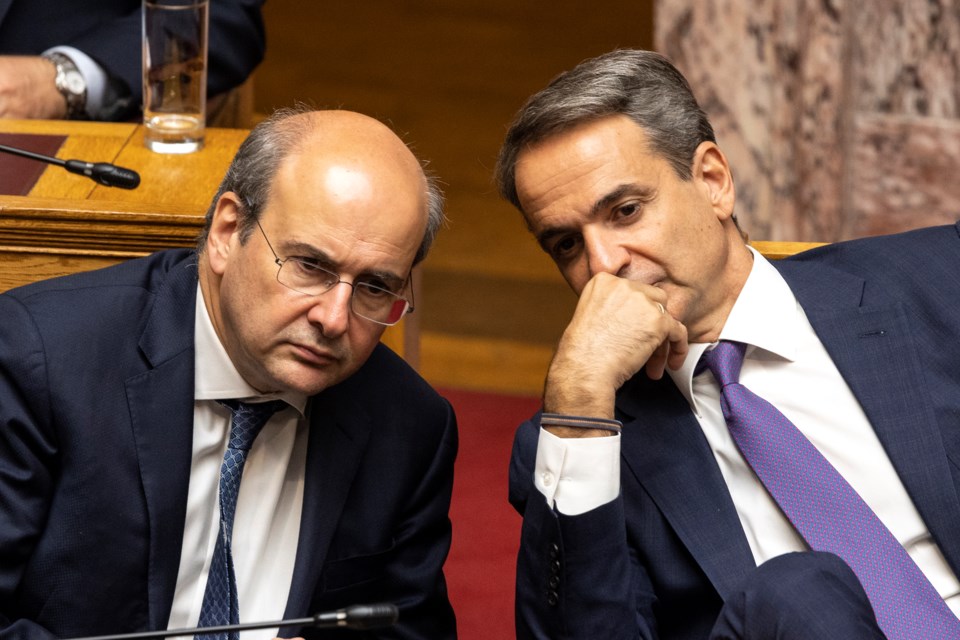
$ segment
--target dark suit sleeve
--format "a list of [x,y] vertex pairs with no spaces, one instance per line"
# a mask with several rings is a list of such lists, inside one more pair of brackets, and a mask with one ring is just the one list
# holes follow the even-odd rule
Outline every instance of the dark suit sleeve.
[[[298,634],[308,639],[453,640],[456,636],[455,617],[448,598],[443,568],[451,543],[451,524],[448,515],[452,492],[454,464],[458,446],[457,422],[451,405],[421,383],[405,389],[404,400],[396,402],[381,397],[376,406],[379,418],[339,522],[338,529],[326,559],[312,606],[315,611],[339,609],[354,604],[386,602],[395,604],[401,612],[396,626],[372,631],[300,629]],[[387,378],[396,382],[408,375],[395,368]],[[372,397],[365,378],[356,386],[366,389],[365,398]]]
[[587,638],[630,639],[656,637],[652,609],[652,586],[627,544],[623,496],[590,512],[576,516],[565,516],[550,508],[533,483],[533,477],[539,428],[535,419],[521,425],[516,434],[510,469],[510,501],[523,517],[517,572],[516,603],[517,638],[583,639]]
[[[211,0],[208,51],[208,95],[217,95],[242,84],[263,59],[265,48],[265,30],[261,13],[262,0]],[[139,7],[130,13],[102,23],[94,29],[86,31],[70,41],[57,43],[73,46],[95,59],[109,73],[125,82],[137,105],[142,102],[141,57],[141,11]]]
[[411,491],[406,511],[407,517],[400,523],[393,558],[388,567],[389,576],[385,583],[389,592],[384,594],[384,601],[397,603],[404,612],[395,629],[388,631],[382,638],[452,639],[456,637],[455,619],[448,597],[442,569],[450,547],[452,532],[448,514],[452,493],[454,464],[458,447],[458,437],[456,421],[452,407],[444,400],[447,411],[446,423],[429,469],[418,486]]
[[0,420],[0,638],[53,638],[52,634],[29,620],[21,618],[17,611],[18,591],[36,543],[45,525],[55,478],[55,458],[58,446],[48,411],[50,400],[45,385],[47,366],[46,357],[32,321],[18,302],[5,296],[0,296]]

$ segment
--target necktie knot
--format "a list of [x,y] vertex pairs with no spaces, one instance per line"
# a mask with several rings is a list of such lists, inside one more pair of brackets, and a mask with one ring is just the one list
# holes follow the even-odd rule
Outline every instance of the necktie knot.
[[698,372],[705,368],[710,370],[722,388],[730,384],[738,383],[746,349],[746,345],[742,343],[724,340],[719,342],[713,350],[704,353],[698,366]]
[[276,400],[262,403],[251,403],[234,400],[225,400],[220,403],[232,410],[233,415],[228,448],[237,450],[248,451],[260,431],[273,414],[285,407],[286,403],[280,400]]

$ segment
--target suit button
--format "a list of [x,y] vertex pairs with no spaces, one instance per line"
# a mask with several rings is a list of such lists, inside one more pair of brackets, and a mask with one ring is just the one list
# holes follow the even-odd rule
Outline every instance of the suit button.
[[549,554],[550,554],[551,559],[557,559],[559,555],[559,546],[555,543],[554,542],[551,546]]
[[551,574],[555,575],[559,573],[560,569],[560,564],[559,560],[553,560],[550,564],[550,568]]
[[555,591],[550,591],[547,595],[547,601],[548,605],[552,607],[557,605],[559,600],[558,595]]
[[548,582],[550,589],[555,590],[559,586],[560,580],[558,575],[552,575]]

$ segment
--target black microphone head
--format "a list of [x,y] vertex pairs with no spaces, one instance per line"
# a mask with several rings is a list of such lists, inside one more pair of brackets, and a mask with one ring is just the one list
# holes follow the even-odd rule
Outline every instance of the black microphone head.
[[346,615],[345,626],[355,629],[373,629],[391,626],[397,622],[399,615],[398,608],[392,604],[382,603],[369,605],[356,605],[348,607],[345,611]]
[[106,186],[117,187],[127,189],[133,189],[140,185],[140,175],[135,171],[122,167],[106,163],[96,163],[91,177],[99,183]]
[[68,160],[63,164],[69,172],[86,176],[105,186],[116,187],[127,189],[135,189],[140,183],[140,175],[135,171],[108,163],[93,163],[77,160]]

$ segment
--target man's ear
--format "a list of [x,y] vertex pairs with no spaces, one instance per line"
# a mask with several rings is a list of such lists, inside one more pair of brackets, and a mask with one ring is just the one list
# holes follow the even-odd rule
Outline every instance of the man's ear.
[[735,200],[735,190],[731,172],[726,157],[715,143],[707,141],[700,144],[695,152],[692,170],[692,179],[698,182],[711,202],[719,220],[723,221],[733,216]]
[[238,195],[229,191],[221,195],[216,204],[207,239],[205,250],[211,269],[218,275],[223,275],[231,252],[239,245],[239,230],[238,223],[240,202]]

